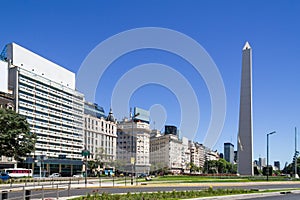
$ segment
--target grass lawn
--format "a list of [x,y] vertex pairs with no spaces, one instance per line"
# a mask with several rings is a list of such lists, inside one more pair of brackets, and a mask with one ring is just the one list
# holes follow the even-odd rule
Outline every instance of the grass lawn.
[[[173,182],[186,183],[197,183],[216,182],[252,182],[259,181],[257,182],[266,181],[266,177],[262,176],[245,177],[239,176],[198,176],[178,175],[169,175],[167,176],[156,177],[152,179],[152,180],[156,182],[162,182],[169,183]],[[284,181],[291,180],[286,177],[282,177],[279,176],[275,177],[269,177],[269,181]],[[139,179],[143,181],[145,180],[143,179]]]
[[[170,192],[164,192],[142,193],[138,193],[116,194],[109,194],[105,193],[99,194],[100,193],[89,194],[86,196],[81,197],[72,199],[73,200],[142,200],[140,199],[147,200],[160,200],[158,199],[168,200],[187,199],[203,197],[220,196],[234,195],[239,194],[246,194],[261,193],[281,191],[282,190],[270,190],[258,191],[243,189],[213,189],[212,187],[208,187],[210,188],[204,190],[182,191],[176,191],[174,190]],[[283,190],[286,191],[290,191],[288,190]]]

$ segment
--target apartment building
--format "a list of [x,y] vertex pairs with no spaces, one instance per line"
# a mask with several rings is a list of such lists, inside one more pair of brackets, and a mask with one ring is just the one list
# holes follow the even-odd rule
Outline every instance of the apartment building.
[[98,161],[104,163],[104,167],[106,166],[110,166],[112,162],[116,160],[117,127],[117,123],[114,117],[111,109],[107,117],[105,115],[103,108],[94,103],[85,102],[84,117],[84,136],[85,140],[84,141],[85,147],[90,153],[87,160],[91,160]]
[[[30,125],[31,132],[37,134],[37,141],[35,151],[30,157],[26,159],[27,163],[33,165],[34,173],[38,173],[40,164],[43,168],[50,173],[57,172],[64,173],[68,175],[81,171],[82,167],[83,130],[84,95],[75,90],[75,74],[68,70],[28,50],[14,43],[6,45],[4,57],[8,66],[8,89],[12,91],[16,112],[26,117]],[[34,158],[38,161],[36,164]]]
[[189,141],[189,145],[190,153],[191,163],[192,163],[197,167],[203,167],[206,159],[206,149],[204,145],[197,142]]
[[173,126],[165,126],[165,131],[163,134],[157,130],[152,130],[150,140],[150,161],[153,171],[157,171],[163,168],[168,168],[172,174],[178,174],[183,172],[187,172],[189,170],[190,156],[190,151],[188,147],[188,139],[184,137],[180,139],[178,134],[177,127]]
[[159,170],[159,168],[167,168],[173,173],[177,174],[181,172],[182,168],[182,163],[181,161],[182,157],[181,153],[182,147],[182,142],[179,140],[177,135],[169,134],[163,134],[160,133],[156,134],[152,134],[151,138],[150,139],[150,162],[153,167],[153,170]]
[[121,121],[118,122],[117,127],[117,160],[120,166],[118,170],[130,173],[138,174],[145,173],[149,173],[150,169],[150,131],[151,133],[149,122],[149,111],[144,110],[139,108],[135,108],[133,113],[130,119],[125,118]]

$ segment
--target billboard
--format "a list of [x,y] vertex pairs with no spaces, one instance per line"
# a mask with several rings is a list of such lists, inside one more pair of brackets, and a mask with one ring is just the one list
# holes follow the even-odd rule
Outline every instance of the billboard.
[[150,112],[146,110],[136,107],[134,107],[134,115],[137,117],[134,117],[134,119],[149,123],[150,119]]

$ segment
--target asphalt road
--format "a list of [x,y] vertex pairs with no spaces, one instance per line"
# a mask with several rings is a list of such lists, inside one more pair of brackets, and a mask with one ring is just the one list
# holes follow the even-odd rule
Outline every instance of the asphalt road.
[[247,198],[248,200],[252,199],[250,200],[299,200],[300,198],[300,194],[298,193],[292,193],[288,194],[279,194],[275,196],[263,197],[257,197],[251,198]]
[[[56,198],[57,196],[62,197],[75,196],[80,196],[85,195],[89,193],[91,194],[96,192],[101,193],[105,192],[108,193],[125,193],[129,192],[133,193],[138,192],[147,192],[166,191],[170,191],[174,190],[178,191],[193,190],[201,190],[207,188],[207,186],[175,186],[169,185],[171,186],[163,186],[159,187],[155,186],[139,187],[114,187],[96,188],[98,187],[90,188],[85,188],[77,189],[72,187],[70,191],[64,190],[60,190],[58,196],[57,191],[53,190],[46,190],[44,196],[46,198]],[[300,188],[300,184],[285,184],[263,185],[259,185],[259,183],[254,186],[249,186],[241,184],[241,186],[214,186],[214,188],[233,188],[256,189],[274,189],[293,188],[298,189]],[[278,199],[283,199],[300,200],[300,194],[282,194],[282,195],[278,193],[278,196],[270,198],[266,197],[262,197],[261,199],[264,200]],[[23,191],[16,191],[9,193],[9,199],[19,199],[23,195]],[[42,199],[42,190],[32,190],[30,194],[34,196],[30,199]],[[255,199],[260,199],[256,197]]]

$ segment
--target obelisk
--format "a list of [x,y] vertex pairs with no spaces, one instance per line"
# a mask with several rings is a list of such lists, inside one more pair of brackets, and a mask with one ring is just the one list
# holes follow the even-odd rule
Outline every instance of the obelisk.
[[238,174],[252,176],[253,174],[253,145],[252,122],[252,49],[247,41],[242,52],[242,72],[240,94],[240,104],[239,119],[238,142]]

